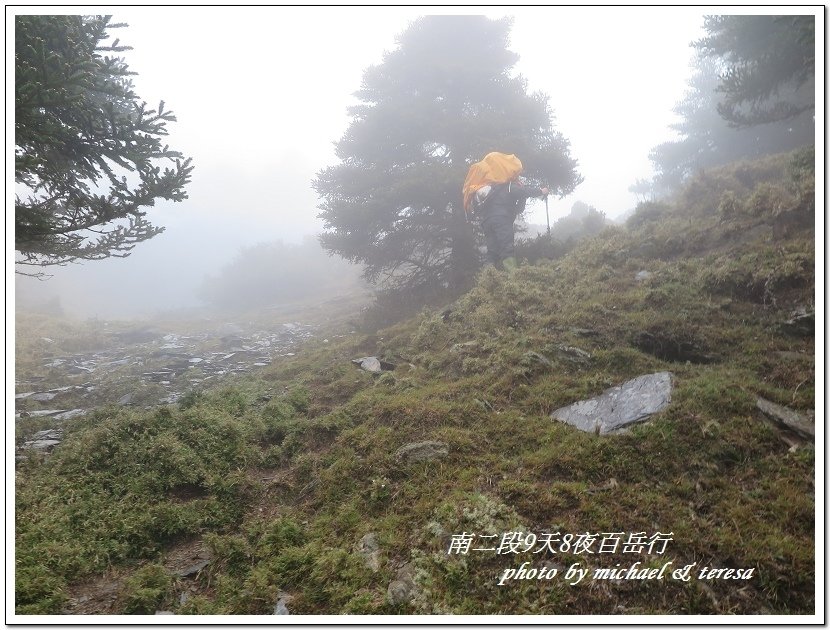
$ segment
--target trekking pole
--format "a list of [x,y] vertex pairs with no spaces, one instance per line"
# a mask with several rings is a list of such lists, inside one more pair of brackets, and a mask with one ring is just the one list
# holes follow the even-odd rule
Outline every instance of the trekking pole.
[[547,234],[550,241],[551,238],[551,231],[549,215],[548,202],[548,195],[545,195],[544,199],[545,201],[546,214],[547,226]]

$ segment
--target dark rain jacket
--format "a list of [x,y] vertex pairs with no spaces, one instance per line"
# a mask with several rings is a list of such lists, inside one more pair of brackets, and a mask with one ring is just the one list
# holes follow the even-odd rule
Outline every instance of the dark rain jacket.
[[544,197],[541,189],[522,185],[516,181],[502,184],[494,184],[493,189],[480,209],[480,213],[483,217],[499,215],[510,218],[511,222],[523,211],[526,201],[530,197]]
[[489,256],[492,262],[496,263],[514,255],[513,232],[513,224],[516,218],[524,209],[526,201],[529,197],[544,197],[541,189],[522,185],[515,182],[493,185],[493,189],[477,212],[484,232]]

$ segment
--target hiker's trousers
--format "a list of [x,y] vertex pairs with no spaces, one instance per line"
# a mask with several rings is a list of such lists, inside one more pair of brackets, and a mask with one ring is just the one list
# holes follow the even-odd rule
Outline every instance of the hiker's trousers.
[[482,217],[481,224],[485,239],[489,260],[497,267],[504,258],[514,257],[514,231],[513,224],[515,219],[514,215],[498,211],[485,213]]

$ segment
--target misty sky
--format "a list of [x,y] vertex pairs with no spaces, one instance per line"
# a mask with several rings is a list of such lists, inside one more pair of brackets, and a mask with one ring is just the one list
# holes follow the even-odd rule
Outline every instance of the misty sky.
[[[335,161],[331,144],[342,136],[349,122],[346,110],[367,66],[381,62],[384,51],[394,47],[397,35],[424,10],[392,8],[236,9],[203,7],[177,10],[124,8],[114,16],[131,24],[121,38],[136,49],[129,54],[130,67],[137,71],[136,90],[152,104],[163,97],[180,119],[171,132],[171,145],[193,156],[197,167],[188,204],[200,213],[227,215],[231,205],[235,216],[255,216],[258,225],[291,239],[322,229],[314,210],[317,200],[307,183],[320,168]],[[667,137],[667,127],[674,119],[671,109],[683,92],[691,58],[689,42],[701,36],[701,10],[614,8],[579,9],[527,8],[487,13],[491,17],[514,14],[511,48],[521,56],[516,69],[528,79],[530,88],[549,94],[559,128],[570,141],[586,181],[570,198],[553,203],[565,215],[576,198],[596,206],[613,217],[629,209],[637,200],[626,190],[636,178],[649,175],[648,149]]]
[[[242,246],[280,239],[293,243],[322,230],[310,181],[320,169],[335,162],[333,145],[348,127],[347,108],[367,66],[379,63],[409,22],[425,12],[449,13],[439,8],[351,8],[205,7],[113,7],[113,21],[130,24],[112,34],[135,49],[124,54],[133,72],[136,92],[154,108],[162,98],[179,120],[169,125],[169,146],[193,158],[195,167],[187,201],[177,204],[162,202],[148,213],[154,223],[168,228],[161,236],[138,245],[129,259],[84,263],[54,270],[55,278],[46,283],[24,280],[19,288],[30,294],[58,288],[66,310],[87,316],[109,316],[194,304],[193,288],[209,273],[233,259]],[[585,180],[569,198],[550,201],[551,221],[566,214],[576,199],[589,203],[613,218],[634,207],[637,200],[627,189],[637,179],[652,176],[648,153],[655,144],[673,137],[668,127],[675,119],[671,108],[682,98],[693,55],[689,43],[702,35],[702,7],[601,7],[584,8],[524,7],[485,11],[489,17],[514,16],[510,48],[521,56],[515,69],[528,80],[530,89],[548,93],[558,129],[568,138]],[[545,223],[544,204],[529,205],[528,222]],[[48,12],[20,8],[17,12]]]

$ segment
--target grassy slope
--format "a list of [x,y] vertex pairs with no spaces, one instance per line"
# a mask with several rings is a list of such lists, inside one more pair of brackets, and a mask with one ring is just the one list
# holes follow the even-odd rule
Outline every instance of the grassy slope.
[[[17,612],[71,611],[74,598],[109,569],[116,595],[96,612],[271,613],[280,592],[292,594],[291,613],[452,613],[577,614],[638,613],[812,613],[814,604],[814,451],[811,444],[792,449],[753,409],[757,394],[806,413],[814,410],[814,340],[790,337],[778,327],[796,306],[814,301],[814,233],[790,218],[813,217],[812,177],[801,156],[786,155],[702,175],[670,205],[642,207],[629,228],[611,228],[561,260],[524,267],[511,277],[484,270],[475,288],[441,313],[429,311],[376,334],[310,344],[302,353],[228,387],[189,396],[177,406],[146,412],[108,408],[76,422],[52,456],[20,466],[17,487]],[[495,585],[499,572],[539,556],[447,555],[452,533],[546,532],[674,532],[664,557],[554,555],[555,564],[628,565],[634,560],[756,569],[750,581],[585,582],[572,588],[560,580]],[[676,388],[670,408],[626,434],[602,437],[585,434],[548,418],[551,411],[640,374],[668,369],[675,374]],[[196,578],[176,578],[163,568],[173,549],[196,540],[209,546],[215,560]],[[451,453],[438,461],[406,464],[394,457],[398,447],[419,440],[444,440]],[[386,600],[386,588],[404,563],[411,563],[420,592],[411,603],[394,605]],[[399,366],[378,378],[357,369],[349,359],[375,353]],[[380,543],[381,570],[371,572],[357,551],[358,540],[371,531]],[[592,354],[585,362],[560,347],[575,346]],[[653,273],[644,283],[634,279],[640,269]],[[671,361],[678,349],[693,361]]]

